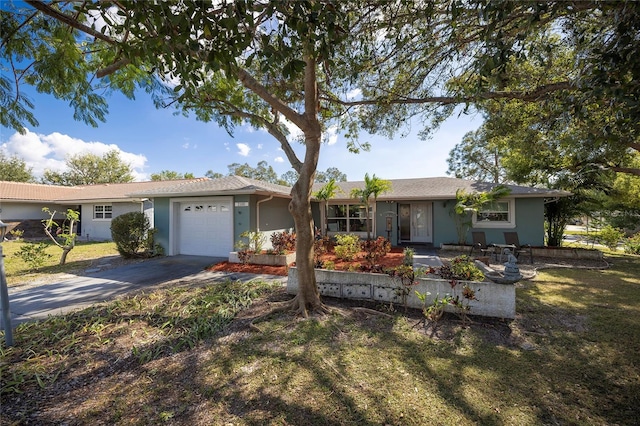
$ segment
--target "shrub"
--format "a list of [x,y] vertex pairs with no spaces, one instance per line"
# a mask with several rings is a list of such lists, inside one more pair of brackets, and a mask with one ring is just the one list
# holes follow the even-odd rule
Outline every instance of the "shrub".
[[403,265],[408,266],[412,266],[413,264],[415,252],[416,251],[412,248],[408,247],[403,250]]
[[266,239],[265,235],[261,232],[251,231],[246,231],[239,235],[243,239],[235,243],[235,248],[240,252],[261,253],[263,249],[264,243]]
[[443,265],[442,267],[436,268],[436,273],[445,279],[455,280],[478,281],[484,281],[484,275],[469,256],[464,255],[456,257],[452,260],[450,265]]
[[15,240],[16,241],[17,241],[21,240],[24,234],[24,230],[16,229],[15,228],[10,231],[9,232],[10,236],[11,234]]
[[342,260],[349,261],[353,260],[354,258],[360,250],[360,240],[358,236],[353,234],[339,234],[335,236],[337,243],[335,249],[336,257]]
[[624,249],[625,253],[632,254],[640,255],[640,232],[626,239],[624,243]]
[[278,254],[283,254],[287,252],[295,250],[296,242],[296,237],[295,233],[289,233],[287,230],[282,232],[277,232],[272,234],[270,238],[273,247],[273,251]]
[[[326,253],[329,249],[331,242],[330,238],[325,236],[314,241],[314,266],[317,268],[323,268],[323,261],[321,260],[321,256]],[[329,268],[324,268],[327,269]]]
[[374,240],[366,240],[361,243],[361,248],[365,253],[364,257],[370,267],[374,265],[391,250],[391,245],[390,241],[385,238],[381,236]]
[[624,232],[619,229],[613,227],[608,225],[601,229],[597,237],[599,242],[609,248],[610,250],[615,251],[619,243],[624,236]]
[[118,251],[124,258],[145,257],[149,257],[153,254],[154,244],[153,236],[156,231],[151,229],[148,217],[143,212],[129,212],[113,218],[111,225],[111,235]]
[[47,259],[52,257],[52,255],[45,252],[45,251],[48,246],[46,243],[42,242],[36,244],[32,243],[23,244],[20,249],[13,255],[20,258],[30,266],[33,271],[43,266],[46,260]]

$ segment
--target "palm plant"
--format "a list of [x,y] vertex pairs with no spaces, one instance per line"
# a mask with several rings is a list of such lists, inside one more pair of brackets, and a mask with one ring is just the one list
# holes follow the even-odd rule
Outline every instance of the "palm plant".
[[367,240],[370,240],[371,226],[369,216],[370,197],[373,195],[375,202],[380,194],[391,190],[391,181],[381,179],[375,176],[375,174],[370,178],[367,172],[364,179],[365,187],[363,188],[356,188],[352,190],[351,195],[352,197],[357,198],[365,205],[367,220],[366,218]]
[[[324,185],[321,189],[312,194],[317,199],[322,201],[324,205],[325,209],[325,221],[328,216],[329,205],[328,204],[328,200],[334,197],[338,192],[343,192],[340,188],[336,183],[336,179],[332,179]],[[323,235],[326,236],[327,232],[327,227],[325,224],[323,231]]]
[[471,214],[480,210],[485,205],[506,196],[510,193],[510,189],[503,185],[498,185],[488,192],[472,193],[468,193],[462,189],[456,190],[456,202],[453,208],[454,217],[456,224],[456,230],[458,234],[459,243],[464,244],[466,240],[466,235],[472,223]]

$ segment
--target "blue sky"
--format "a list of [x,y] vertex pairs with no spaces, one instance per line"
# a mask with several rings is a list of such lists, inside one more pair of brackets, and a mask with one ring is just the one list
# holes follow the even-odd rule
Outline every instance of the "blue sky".
[[[203,123],[191,118],[173,115],[173,110],[157,110],[148,95],[141,93],[132,101],[118,94],[109,97],[109,113],[106,121],[95,128],[73,119],[73,111],[66,102],[23,88],[35,105],[35,115],[39,122],[38,128],[27,127],[28,133],[24,137],[11,129],[0,128],[0,149],[11,155],[16,154],[25,160],[37,177],[44,169],[63,170],[65,158],[69,155],[90,152],[102,154],[110,149],[118,149],[123,159],[132,165],[136,180],[149,180],[151,174],[164,170],[174,170],[181,173],[190,172],[201,177],[208,170],[227,174],[229,163],[247,163],[253,167],[263,160],[273,167],[279,176],[292,169],[275,139],[267,133],[247,127],[237,127],[232,137],[214,123]],[[322,146],[318,169],[323,171],[330,167],[336,167],[351,180],[362,180],[365,173],[374,174],[383,179],[446,176],[448,152],[461,140],[465,133],[477,129],[482,121],[480,116],[455,115],[446,121],[430,140],[422,141],[417,138],[420,127],[415,125],[408,137],[390,139],[362,134],[361,141],[371,142],[371,151],[353,155],[347,151],[345,141],[341,136],[330,138],[332,143]],[[296,145],[299,153],[303,147]]]

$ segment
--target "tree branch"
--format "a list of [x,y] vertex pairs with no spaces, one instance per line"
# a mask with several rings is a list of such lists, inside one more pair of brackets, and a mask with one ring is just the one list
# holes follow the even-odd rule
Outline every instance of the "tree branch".
[[81,23],[69,16],[64,14],[59,11],[40,1],[36,0],[25,0],[26,3],[47,15],[72,27],[96,38],[104,41],[110,44],[116,44],[117,41]]
[[636,176],[640,176],[640,169],[636,168],[624,167],[611,167],[610,170],[620,173],[624,173],[634,175]]
[[561,90],[568,90],[574,88],[573,82],[568,81],[553,83],[541,86],[529,91],[491,92],[481,93],[475,96],[437,96],[418,98],[405,98],[391,99],[387,98],[353,101],[344,101],[340,99],[324,96],[321,98],[327,102],[336,103],[345,106],[357,106],[383,104],[411,104],[438,103],[443,105],[447,105],[459,103],[467,103],[482,100],[492,100],[501,99],[520,100],[530,102],[538,101],[549,93]]
[[291,108],[279,99],[271,94],[270,92],[243,68],[238,67],[237,70],[238,79],[243,85],[261,98],[271,106],[275,110],[281,113],[289,120],[301,129],[304,127],[305,123],[304,117]]
[[113,73],[119,69],[129,64],[132,61],[128,58],[123,58],[97,71],[95,75],[99,78],[102,78]]

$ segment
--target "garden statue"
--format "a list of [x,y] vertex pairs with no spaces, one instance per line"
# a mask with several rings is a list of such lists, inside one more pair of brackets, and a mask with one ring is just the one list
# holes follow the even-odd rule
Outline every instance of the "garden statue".
[[505,266],[503,275],[504,279],[515,282],[523,278],[517,265],[517,259],[507,248],[505,251],[507,254],[507,262],[503,265]]

